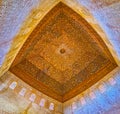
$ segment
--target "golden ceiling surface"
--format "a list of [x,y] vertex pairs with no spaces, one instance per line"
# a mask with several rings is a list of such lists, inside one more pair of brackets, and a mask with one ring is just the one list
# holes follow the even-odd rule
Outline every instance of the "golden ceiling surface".
[[63,102],[73,97],[86,89],[92,85],[103,77],[117,66],[109,51],[104,43],[98,35],[86,21],[79,15],[71,9],[62,3],[60,3],[52,9],[42,20],[31,34],[27,40],[18,54],[10,70],[14,73],[19,77],[32,86],[46,94],[62,102]]

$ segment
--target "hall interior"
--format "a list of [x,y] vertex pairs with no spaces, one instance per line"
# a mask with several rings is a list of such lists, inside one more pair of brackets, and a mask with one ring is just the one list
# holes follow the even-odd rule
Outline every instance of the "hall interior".
[[120,96],[120,32],[120,0],[16,0],[1,0],[0,3],[0,114],[114,114],[120,114],[120,102],[119,104]]

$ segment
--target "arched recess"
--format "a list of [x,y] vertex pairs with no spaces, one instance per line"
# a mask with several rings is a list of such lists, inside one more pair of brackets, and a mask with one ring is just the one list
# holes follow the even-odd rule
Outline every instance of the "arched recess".
[[120,65],[120,62],[118,56],[117,56],[115,51],[109,40],[104,32],[99,25],[99,24],[96,20],[90,13],[86,8],[76,2],[78,1],[72,0],[52,0],[50,3],[49,0],[45,0],[45,1],[41,3],[38,7],[32,10],[29,14],[27,18],[22,25],[22,26],[19,32],[13,39],[12,44],[9,51],[6,55],[5,59],[0,69],[0,75],[1,75],[8,70],[11,65],[11,64],[16,56],[20,49],[21,48],[28,37],[33,30],[40,21],[50,10],[51,9],[57,4],[61,1],[62,2],[70,7],[84,18],[96,31],[101,37],[107,46],[114,58],[118,65]]

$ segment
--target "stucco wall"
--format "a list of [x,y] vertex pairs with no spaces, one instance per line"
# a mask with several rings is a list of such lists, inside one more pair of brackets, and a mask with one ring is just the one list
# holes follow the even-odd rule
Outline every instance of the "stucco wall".
[[[62,114],[62,103],[59,102],[49,97],[34,89],[30,86],[25,83],[14,75],[12,73],[8,72],[6,73],[5,73],[3,77],[0,78],[0,114],[4,114],[4,112],[10,114],[14,113],[15,114]],[[17,82],[17,84],[15,88],[13,89],[10,88],[10,86],[13,82]],[[20,93],[20,92],[22,89],[23,88],[27,89],[23,97]],[[30,96],[33,94],[37,95],[36,96],[35,100],[33,101],[30,100]],[[40,103],[43,98],[45,101],[44,106],[40,105]],[[54,104],[54,107],[51,111],[50,106],[51,102],[52,103]]]
[[64,114],[119,114],[120,110],[120,102],[119,104],[120,98],[120,68],[116,68],[115,70],[108,74],[105,78],[101,80],[93,86],[91,87],[81,94],[70,100],[64,103],[63,108],[64,106]]

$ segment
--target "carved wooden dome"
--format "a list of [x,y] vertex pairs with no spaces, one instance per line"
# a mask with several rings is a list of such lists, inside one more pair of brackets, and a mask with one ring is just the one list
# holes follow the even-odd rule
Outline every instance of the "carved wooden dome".
[[82,92],[91,86],[103,77],[117,66],[112,56],[104,43],[100,37],[86,21],[78,14],[67,6],[62,3],[60,3],[54,7],[42,20],[33,31],[19,52],[10,69],[11,73],[12,72],[29,84],[33,87],[49,96],[53,97],[53,98],[63,102],[73,97]]

